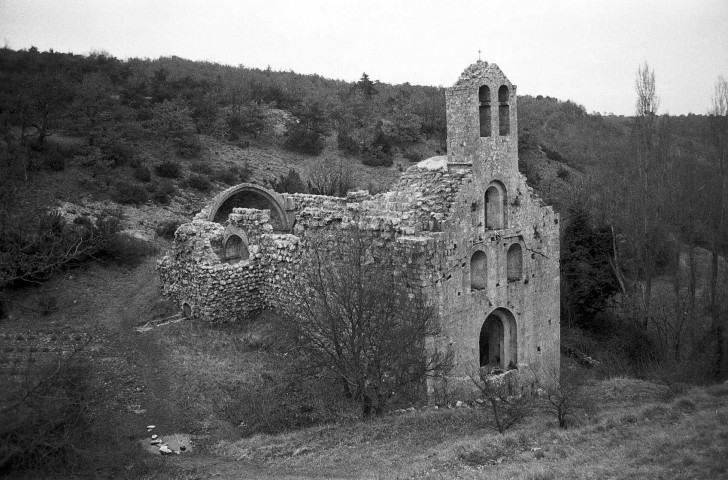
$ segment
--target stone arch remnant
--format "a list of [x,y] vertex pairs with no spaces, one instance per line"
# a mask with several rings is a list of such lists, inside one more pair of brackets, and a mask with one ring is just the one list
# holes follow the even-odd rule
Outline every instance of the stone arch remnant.
[[221,193],[212,201],[207,220],[219,223],[224,223],[234,208],[250,208],[264,210],[270,210],[270,220],[275,232],[290,232],[291,228],[290,222],[285,208],[286,202],[283,196],[275,192],[253,184],[244,183],[228,189]]
[[518,361],[517,356],[517,327],[514,315],[507,308],[497,308],[487,316],[481,328],[479,339],[480,367],[487,367],[498,368],[504,370],[511,365],[516,365]]

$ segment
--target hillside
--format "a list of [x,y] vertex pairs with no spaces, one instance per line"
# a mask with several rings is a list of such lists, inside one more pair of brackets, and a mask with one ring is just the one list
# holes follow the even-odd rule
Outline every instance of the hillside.
[[[16,307],[0,326],[3,343],[1,374],[17,375],[27,369],[34,374],[45,361],[90,338],[74,368],[96,367],[85,388],[94,395],[86,408],[95,420],[93,470],[86,466],[75,473],[130,478],[366,478],[505,478],[576,478],[611,476],[630,478],[720,478],[728,473],[728,464],[723,454],[728,443],[728,387],[724,384],[708,388],[667,385],[620,377],[588,383],[589,399],[572,419],[568,430],[557,429],[554,416],[542,410],[544,400],[538,400],[530,417],[501,436],[493,430],[490,410],[476,403],[455,407],[456,401],[438,408],[409,408],[369,421],[358,420],[357,405],[327,396],[325,386],[312,384],[302,388],[290,382],[286,358],[279,349],[274,317],[264,316],[243,324],[213,326],[187,321],[159,324],[176,310],[159,297],[153,258],[132,269],[116,264],[92,265],[68,272],[40,287],[25,290],[12,297],[20,304],[33,306],[53,294],[59,307],[42,316]],[[157,458],[136,450],[135,441],[149,442],[145,427],[152,423],[160,436],[178,434],[191,439],[191,452],[172,458]],[[594,373],[564,358],[564,367],[590,377]],[[155,328],[135,330],[146,323]],[[84,438],[77,438],[78,446],[84,448]]]
[[[177,225],[190,220],[217,192],[244,181],[284,190],[343,195],[347,189],[386,190],[412,162],[445,152],[445,117],[443,88],[384,84],[366,76],[351,84],[318,76],[219,65],[176,58],[118,60],[100,52],[89,56],[3,49],[0,55],[0,381],[5,387],[0,398],[0,471],[65,472],[76,475],[139,478],[333,478],[583,478],[587,477],[708,478],[725,477],[728,409],[722,351],[728,288],[724,259],[728,246],[716,166],[720,146],[709,137],[715,118],[656,116],[649,158],[637,154],[638,118],[588,114],[584,106],[548,97],[519,97],[519,168],[539,195],[561,214],[562,319],[563,365],[585,379],[594,407],[578,412],[569,430],[559,430],[540,397],[527,421],[502,435],[493,432],[491,412],[478,404],[457,408],[396,404],[385,417],[361,422],[356,404],[319,378],[302,383],[273,312],[263,312],[253,321],[214,326],[181,319],[178,307],[160,296],[155,263],[168,248]],[[148,441],[148,424],[160,435],[189,434],[195,445],[192,453],[169,459],[146,456],[137,446]],[[323,192],[315,184],[318,175],[338,176],[336,189]],[[574,358],[596,359],[594,369],[575,364]]]

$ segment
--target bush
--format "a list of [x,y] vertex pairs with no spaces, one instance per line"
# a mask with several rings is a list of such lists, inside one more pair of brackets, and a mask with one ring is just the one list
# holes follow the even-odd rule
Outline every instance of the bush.
[[488,376],[479,378],[470,377],[481,393],[482,403],[483,408],[490,409],[493,415],[492,418],[493,424],[499,433],[503,434],[506,430],[522,421],[532,413],[532,398],[529,396],[524,396],[512,395],[511,390],[510,379],[503,376]]
[[149,182],[151,179],[151,173],[148,167],[144,166],[139,166],[134,169],[133,174],[134,178],[142,182]]
[[239,173],[237,169],[233,167],[224,170],[220,170],[216,172],[214,178],[218,181],[228,185],[235,185],[238,183]]
[[101,152],[106,160],[111,161],[114,168],[130,163],[134,157],[134,149],[129,145],[122,142],[114,142],[101,147]]
[[403,153],[403,157],[408,160],[412,162],[418,162],[424,159],[424,155],[419,151],[413,148],[409,148]]
[[355,186],[353,177],[349,163],[341,160],[337,161],[332,159],[321,159],[314,164],[309,171],[308,191],[313,194],[331,196],[345,197],[348,191],[352,190]]
[[153,243],[124,233],[115,234],[101,252],[102,256],[112,260],[118,264],[132,268],[141,264],[146,257],[157,253],[157,248]]
[[557,173],[557,177],[565,181],[570,177],[570,171],[564,167],[563,166],[559,168]]
[[541,145],[541,147],[544,152],[549,160],[557,161],[559,162],[566,163],[566,161],[560,152],[545,145]]
[[153,201],[159,204],[166,205],[170,203],[171,198],[175,195],[177,190],[173,183],[169,181],[165,181],[158,184],[153,184],[155,188],[154,189],[152,195]]
[[4,385],[3,402],[8,407],[0,411],[0,477],[5,475],[22,478],[71,478],[84,471],[94,472],[94,476],[116,477],[121,466],[129,464],[137,447],[116,434],[118,427],[109,416],[95,415],[95,409],[108,400],[101,389],[96,387],[91,363],[82,352],[87,343],[82,343],[68,356],[57,361],[38,364],[32,362],[32,368],[24,369],[19,389],[17,384]]
[[181,138],[177,140],[177,153],[181,156],[187,158],[195,157],[199,154],[202,149],[202,145],[199,139],[196,134],[192,134]]
[[181,178],[181,169],[179,165],[173,161],[167,160],[155,166],[155,171],[158,176],[165,178]]
[[138,185],[126,182],[119,182],[113,187],[111,194],[111,199],[115,202],[121,204],[142,204],[148,202],[148,193],[144,188]]
[[306,185],[303,181],[298,173],[295,169],[291,168],[287,175],[282,175],[270,181],[270,187],[275,191],[279,193],[305,193],[307,190]]
[[66,159],[58,150],[46,153],[42,158],[42,165],[44,169],[56,172],[59,172],[64,170],[66,166]]
[[249,164],[246,161],[238,171],[238,176],[241,183],[245,183],[250,181],[251,177],[252,177],[253,171]]
[[287,150],[312,155],[318,155],[324,150],[325,144],[323,135],[317,132],[298,125],[289,127],[288,136],[284,145]]
[[209,180],[205,176],[196,174],[191,174],[187,180],[187,184],[191,187],[201,192],[206,192],[210,190],[212,186]]
[[172,240],[178,227],[182,224],[181,220],[173,219],[175,220],[167,220],[160,223],[155,230],[157,235],[168,240]]
[[190,169],[192,172],[200,174],[209,175],[213,173],[213,167],[207,163],[200,161],[198,161],[191,164]]
[[357,155],[360,150],[359,145],[350,133],[342,128],[338,131],[337,138],[337,143],[338,149],[348,155]]
[[392,156],[384,153],[380,150],[375,150],[371,149],[366,152],[362,160],[363,165],[378,167],[390,167],[393,163]]

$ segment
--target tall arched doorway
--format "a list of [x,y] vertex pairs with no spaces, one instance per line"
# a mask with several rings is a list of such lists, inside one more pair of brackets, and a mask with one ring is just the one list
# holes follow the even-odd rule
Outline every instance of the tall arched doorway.
[[518,361],[517,356],[517,328],[514,315],[507,309],[503,308],[498,308],[489,314],[482,325],[479,338],[479,367],[487,366],[504,370],[516,365]]

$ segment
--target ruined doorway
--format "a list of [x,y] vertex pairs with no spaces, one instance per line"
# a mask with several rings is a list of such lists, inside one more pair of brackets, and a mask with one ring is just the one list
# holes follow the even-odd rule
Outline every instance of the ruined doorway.
[[503,370],[514,368],[517,363],[517,328],[514,315],[507,309],[503,308],[498,308],[489,314],[486,318],[480,330],[479,343],[479,366],[483,367],[487,366]]
[[480,346],[480,366],[482,367],[487,365],[496,366],[502,369],[503,347],[503,323],[499,317],[491,314],[486,320],[481,328],[479,344]]

